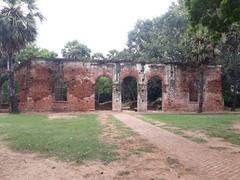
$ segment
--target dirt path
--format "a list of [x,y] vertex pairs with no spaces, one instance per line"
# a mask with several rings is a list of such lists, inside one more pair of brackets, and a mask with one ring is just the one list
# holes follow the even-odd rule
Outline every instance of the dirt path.
[[121,121],[138,133],[144,138],[156,146],[160,149],[178,158],[179,161],[184,164],[187,168],[191,169],[195,172],[198,172],[202,175],[207,179],[228,180],[240,180],[240,154],[228,154],[223,152],[215,151],[204,146],[190,141],[182,137],[169,132],[163,129],[157,127],[149,123],[143,121],[131,115],[124,113],[113,113],[114,116]]

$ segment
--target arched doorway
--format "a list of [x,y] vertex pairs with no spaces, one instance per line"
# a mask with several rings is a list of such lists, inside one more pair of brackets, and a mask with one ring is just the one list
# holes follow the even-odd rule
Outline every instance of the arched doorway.
[[148,85],[148,110],[162,110],[162,86],[161,79],[157,76],[155,76],[150,79],[149,78]]
[[125,77],[122,82],[121,87],[122,105],[122,109],[125,110],[137,110],[137,83],[136,79],[130,76],[126,77]]
[[95,86],[95,110],[112,110],[112,80],[107,77],[103,76],[100,76],[96,81]]

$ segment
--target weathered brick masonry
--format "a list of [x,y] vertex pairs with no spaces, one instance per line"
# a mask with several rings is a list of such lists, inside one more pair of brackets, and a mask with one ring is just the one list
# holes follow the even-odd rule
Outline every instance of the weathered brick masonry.
[[[114,111],[121,111],[121,83],[125,77],[131,76],[137,80],[138,88],[137,87],[138,95],[138,111],[147,111],[147,82],[153,77],[157,76],[161,79],[162,85],[162,107],[163,111],[185,111],[192,112],[197,111],[198,106],[198,102],[189,102],[189,85],[192,80],[198,80],[198,72],[191,70],[182,68],[175,65],[167,65],[155,63],[123,61],[93,61],[89,62],[59,59],[53,60],[36,59],[27,62],[19,68],[16,74],[16,79],[20,85],[19,100],[19,109],[22,111],[35,111],[39,112],[48,111],[90,111],[95,110],[95,84],[97,79],[103,75],[111,79],[113,83],[113,102],[112,107]],[[205,68],[204,83],[204,111],[222,111],[224,107],[221,91],[221,68],[218,66],[211,66]],[[67,101],[55,101],[54,94],[55,82],[62,78],[66,83],[68,88],[67,97]]]

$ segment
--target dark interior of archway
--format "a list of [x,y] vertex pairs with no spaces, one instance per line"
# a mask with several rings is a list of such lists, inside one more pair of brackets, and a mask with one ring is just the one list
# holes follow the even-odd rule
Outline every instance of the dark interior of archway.
[[[1,109],[8,108],[9,106],[9,102],[8,87],[8,80],[4,82],[0,85],[0,107]],[[19,93],[19,85],[16,81],[15,84],[15,93],[17,97]]]
[[151,78],[148,82],[148,110],[162,110],[162,86],[160,78],[155,76],[156,77]]
[[112,110],[112,82],[109,78],[105,77],[101,77],[96,80],[95,94],[95,109],[98,110]]
[[134,78],[129,76],[130,77],[127,77],[123,80],[121,88],[122,100],[122,109],[127,110],[137,110],[137,82]]

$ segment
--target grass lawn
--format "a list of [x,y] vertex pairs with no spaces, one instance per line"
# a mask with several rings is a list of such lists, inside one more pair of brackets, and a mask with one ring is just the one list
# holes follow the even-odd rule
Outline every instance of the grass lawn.
[[213,137],[218,137],[222,138],[231,143],[240,145],[240,134],[233,130],[232,125],[236,122],[240,122],[240,116],[238,115],[232,115],[228,114],[224,115],[169,115],[159,114],[155,114],[153,115],[145,115],[146,120],[163,122],[164,123],[168,126],[176,127],[185,130],[190,130],[194,131],[197,130],[202,130],[204,131],[209,135]]
[[42,116],[36,115],[32,116],[26,115],[8,115],[6,116],[0,116],[0,136],[3,141],[7,142],[12,149],[23,152],[33,152],[40,153],[44,155],[58,157],[58,159],[75,161],[81,163],[86,160],[101,160],[105,162],[109,162],[113,160],[115,156],[114,150],[114,146],[102,141],[101,137],[102,127],[100,123],[97,119],[96,115],[86,115],[68,120],[64,119],[49,120],[46,116]]

